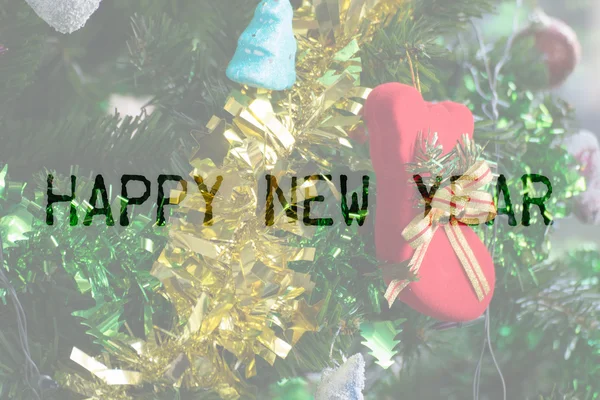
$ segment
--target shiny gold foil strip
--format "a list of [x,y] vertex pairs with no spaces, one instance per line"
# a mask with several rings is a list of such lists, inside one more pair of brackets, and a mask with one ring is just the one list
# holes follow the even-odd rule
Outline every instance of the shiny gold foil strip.
[[108,369],[105,365],[83,352],[77,348],[73,348],[70,359],[84,368],[97,377],[105,382],[109,385],[139,385],[142,381],[142,376],[139,372],[114,369]]

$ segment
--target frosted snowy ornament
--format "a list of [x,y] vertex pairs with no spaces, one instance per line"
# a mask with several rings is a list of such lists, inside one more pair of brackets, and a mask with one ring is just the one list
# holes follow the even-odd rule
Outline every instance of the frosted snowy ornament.
[[321,381],[317,389],[315,400],[364,400],[363,392],[365,385],[365,363],[362,354],[358,353],[347,360],[338,369],[324,369]]
[[83,27],[92,14],[98,9],[101,0],[25,0],[35,12],[41,18],[57,31],[64,34],[71,33]]

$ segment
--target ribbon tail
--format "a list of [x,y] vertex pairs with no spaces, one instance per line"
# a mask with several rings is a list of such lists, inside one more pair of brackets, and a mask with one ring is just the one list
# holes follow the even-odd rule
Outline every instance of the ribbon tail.
[[411,282],[407,280],[393,280],[389,285],[386,291],[384,296],[388,302],[389,307],[391,308],[396,299],[401,292]]
[[445,230],[452,246],[463,267],[479,301],[482,301],[484,298],[490,291],[489,285],[477,260],[473,253],[456,220],[453,220],[450,224],[445,226]]
[[[489,294],[491,290],[488,282],[479,263],[476,258],[470,246],[465,246],[464,249],[466,255],[471,262],[476,276],[483,290],[484,296]],[[455,231],[460,242],[467,243],[467,241],[459,227],[458,224],[453,224],[453,228]]]

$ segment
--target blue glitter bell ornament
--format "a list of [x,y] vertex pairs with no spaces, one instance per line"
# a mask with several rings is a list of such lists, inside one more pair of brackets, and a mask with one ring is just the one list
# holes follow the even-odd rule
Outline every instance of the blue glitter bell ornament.
[[283,90],[291,88],[295,82],[296,78],[295,64],[297,45],[292,29],[293,9],[289,0],[263,0],[258,6],[252,20],[249,25],[239,38],[237,50],[227,69],[228,78],[238,83],[254,87],[272,90]]

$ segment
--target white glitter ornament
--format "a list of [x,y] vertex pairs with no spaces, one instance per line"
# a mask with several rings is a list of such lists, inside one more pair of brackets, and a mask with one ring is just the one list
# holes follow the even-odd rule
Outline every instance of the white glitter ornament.
[[579,220],[585,224],[592,225],[600,225],[600,190],[592,187],[580,195],[576,199],[574,213]]
[[71,33],[83,27],[92,14],[98,9],[101,0],[26,0],[27,2],[36,13],[40,17],[59,32],[64,34]]
[[581,169],[580,172],[586,179],[589,188],[593,186],[600,188],[600,144],[596,136],[591,132],[586,130],[582,130],[576,134],[571,135],[564,139],[563,143],[566,149],[577,161]]
[[564,139],[562,144],[565,148],[577,161],[579,165],[581,174],[585,177],[587,188],[585,192],[576,197],[575,202],[574,213],[580,221],[586,224],[596,225],[600,225],[600,143],[596,135],[589,131],[581,130],[581,131]]
[[359,353],[349,358],[346,362],[336,369],[324,369],[322,376],[321,381],[317,389],[315,400],[364,400],[363,392],[365,385],[365,363],[362,355]]

